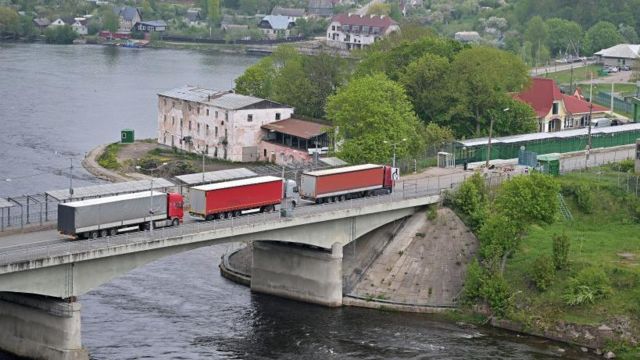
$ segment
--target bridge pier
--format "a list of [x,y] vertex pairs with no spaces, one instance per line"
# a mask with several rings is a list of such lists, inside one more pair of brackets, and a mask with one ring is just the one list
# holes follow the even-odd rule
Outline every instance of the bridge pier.
[[81,344],[81,335],[80,302],[70,302],[60,299],[28,294],[10,293],[0,293],[0,349],[22,357],[38,359],[67,360],[88,360],[88,354]]
[[342,306],[342,245],[336,242],[330,251],[290,244],[262,241],[256,241],[253,245],[253,255],[251,285],[251,291],[269,294],[301,301],[333,307]]

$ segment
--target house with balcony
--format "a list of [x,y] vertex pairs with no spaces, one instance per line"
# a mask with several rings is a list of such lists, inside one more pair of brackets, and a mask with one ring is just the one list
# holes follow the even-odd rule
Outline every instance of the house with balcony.
[[209,157],[239,162],[269,161],[259,150],[259,145],[265,135],[262,126],[281,120],[291,118],[294,108],[264,99],[238,94],[231,91],[221,91],[191,86],[190,85],[158,93],[158,143],[193,153],[204,154]]
[[379,39],[396,31],[400,31],[400,27],[394,20],[387,16],[347,14],[338,14],[332,18],[327,30],[327,44],[330,46],[343,49],[359,49],[370,45]]
[[579,128],[588,126],[590,119],[604,117],[609,111],[609,109],[593,103],[584,100],[579,92],[570,95],[562,93],[560,89],[556,84],[554,80],[545,78],[533,78],[531,86],[527,89],[521,92],[513,94],[514,98],[531,106],[536,113],[538,128],[538,132],[554,132],[563,130]]
[[294,117],[262,125],[263,137],[258,149],[261,153],[261,159],[267,159],[267,161],[278,164],[294,165],[311,164],[319,157],[328,153],[329,145],[329,138],[327,133],[331,126],[329,123],[318,120],[305,120]]

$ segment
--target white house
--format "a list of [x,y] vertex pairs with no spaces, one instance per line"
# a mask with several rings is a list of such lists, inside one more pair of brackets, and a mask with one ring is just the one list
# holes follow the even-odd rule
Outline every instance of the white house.
[[370,16],[351,14],[338,14],[332,18],[327,30],[327,42],[329,46],[347,49],[356,49],[368,46],[380,38],[400,29],[399,25],[392,19],[387,16],[370,15]]
[[83,17],[77,17],[79,18],[74,18],[74,22],[70,25],[76,33],[80,35],[86,35],[88,34],[87,23],[87,19]]
[[65,21],[61,18],[59,18],[52,22],[51,22],[49,26],[55,27],[56,26],[61,26],[66,25]]
[[640,58],[640,45],[636,44],[619,44],[609,48],[600,50],[601,51],[595,53],[599,63],[610,66],[622,66],[627,65],[631,67],[635,66]]
[[189,86],[158,93],[158,143],[201,154],[204,152],[209,157],[241,162],[269,160],[259,152],[259,145],[262,139],[262,126],[280,120],[290,118],[294,110],[292,107],[259,98],[237,94],[230,91],[220,91]]
[[295,25],[295,18],[287,16],[277,15],[266,15],[257,26],[265,34],[267,38],[271,39],[275,39],[279,37],[287,37],[290,35],[290,31]]

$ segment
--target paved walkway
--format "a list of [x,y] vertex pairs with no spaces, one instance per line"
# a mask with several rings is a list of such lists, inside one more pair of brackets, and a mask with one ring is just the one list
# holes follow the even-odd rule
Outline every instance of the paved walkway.
[[404,227],[371,266],[362,279],[356,286],[352,294],[360,297],[378,299],[398,303],[415,305],[446,306],[453,305],[463,285],[467,265],[475,254],[478,244],[474,236],[450,209],[439,209],[437,218],[433,221],[427,220],[424,212],[417,213],[408,220]]

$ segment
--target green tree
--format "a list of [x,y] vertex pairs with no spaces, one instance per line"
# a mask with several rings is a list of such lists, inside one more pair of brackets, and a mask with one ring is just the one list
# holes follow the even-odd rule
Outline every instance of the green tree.
[[517,176],[503,183],[498,190],[492,206],[493,211],[501,213],[513,219],[519,224],[542,223],[553,223],[559,210],[558,195],[560,188],[557,182],[551,176],[539,173],[533,173],[528,176]]
[[539,291],[543,291],[547,289],[552,283],[555,276],[555,270],[553,262],[551,258],[547,255],[542,255],[537,257],[534,261],[531,269],[531,273],[532,279]]
[[583,31],[581,26],[576,22],[558,18],[552,18],[545,21],[548,29],[548,43],[549,49],[554,56],[566,52],[572,54],[578,53],[580,49],[579,45],[583,37]]
[[382,74],[377,74],[352,80],[346,85],[338,90],[336,94],[329,97],[327,104],[327,116],[333,123],[337,130],[336,143],[342,143],[339,150],[340,156],[352,163],[374,162],[379,163],[387,162],[391,159],[393,151],[392,143],[397,143],[396,153],[399,158],[415,153],[420,147],[421,141],[418,131],[419,122],[402,87]]
[[13,9],[8,7],[0,6],[0,35],[8,34],[16,38],[20,33],[20,29],[21,25],[20,22],[20,18],[17,12]]
[[71,44],[77,38],[77,34],[70,25],[63,25],[61,26],[55,26],[47,28],[45,32],[45,38],[47,43],[58,44]]
[[213,24],[218,24],[220,21],[221,16],[220,13],[220,0],[208,0],[207,9],[208,7],[207,14],[209,21]]
[[417,114],[421,120],[427,123],[442,120],[442,114],[446,114],[451,102],[449,92],[447,81],[451,65],[448,59],[442,56],[426,53],[421,57],[412,62],[402,69],[399,76],[399,81],[406,90]]
[[273,63],[273,59],[270,57],[263,58],[255,64],[247,68],[244,73],[235,80],[235,91],[240,94],[248,95],[263,98],[271,98],[272,85],[275,74],[275,69]]
[[239,0],[239,10],[245,14],[247,14],[252,15],[257,13],[258,9],[258,0]]
[[[498,102],[492,114],[494,115],[493,136],[503,136],[535,132],[538,126],[536,113],[530,105],[514,99],[505,93]],[[503,110],[508,109],[507,112]]]
[[447,127],[443,127],[438,125],[434,123],[430,123],[423,127],[423,132],[424,142],[426,146],[432,148],[437,149],[441,144],[452,141],[454,138],[453,132]]
[[629,26],[624,24],[620,24],[619,28],[619,32],[626,41],[628,43],[632,44],[636,44],[639,42],[639,38],[637,33],[633,26]]
[[567,268],[569,263],[568,259],[569,257],[570,243],[570,239],[565,233],[553,236],[553,262],[556,269],[561,270]]
[[314,111],[312,108],[313,99],[309,96],[312,91],[313,85],[307,77],[304,70],[302,57],[299,55],[294,58],[287,60],[279,71],[273,82],[272,95],[272,99],[278,102],[292,106],[295,108],[296,113],[309,116],[313,116]]
[[602,49],[608,48],[617,44],[624,42],[624,39],[614,24],[604,21],[600,21],[585,32],[584,43],[583,41],[585,52],[588,54],[592,54]]
[[514,55],[494,48],[484,47],[476,47],[465,49],[458,53],[452,63],[449,79],[449,85],[453,100],[448,113],[452,118],[451,126],[458,137],[473,135],[480,136],[488,131],[490,119],[498,111],[503,111],[499,107],[504,101],[505,93],[519,91],[529,84],[528,68],[522,61]]
[[113,33],[117,31],[119,27],[119,20],[118,16],[111,11],[104,11],[101,17],[102,19],[102,28],[109,31]]
[[540,16],[535,16],[528,21],[524,35],[525,40],[530,42],[533,45],[532,52],[534,59],[537,59],[540,50],[542,46],[546,44],[548,36],[548,30],[547,26],[543,20]]
[[391,8],[390,4],[383,3],[379,2],[375,3],[374,3],[368,7],[366,15],[389,16],[390,12],[391,12]]
[[484,266],[493,274],[499,273],[502,274],[506,265],[507,258],[516,250],[520,243],[523,231],[524,224],[509,216],[499,212],[492,212],[490,216],[485,219],[478,231],[478,238],[480,242],[480,254],[483,259]]
[[341,57],[323,52],[314,56],[307,56],[303,57],[303,62],[304,74],[312,85],[309,90],[309,94],[300,94],[303,96],[307,96],[309,107],[307,115],[316,118],[323,118],[325,114],[326,103],[329,96],[335,94],[338,88],[345,83],[348,75],[349,67],[349,63]]

